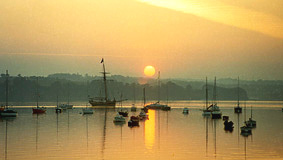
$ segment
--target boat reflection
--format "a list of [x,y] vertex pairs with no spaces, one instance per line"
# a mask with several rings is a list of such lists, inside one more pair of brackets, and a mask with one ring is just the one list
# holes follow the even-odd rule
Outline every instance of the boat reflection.
[[144,128],[145,136],[145,144],[147,149],[152,149],[154,145],[155,141],[155,112],[157,111],[153,110],[148,110],[149,120],[146,120],[145,123],[145,130]]

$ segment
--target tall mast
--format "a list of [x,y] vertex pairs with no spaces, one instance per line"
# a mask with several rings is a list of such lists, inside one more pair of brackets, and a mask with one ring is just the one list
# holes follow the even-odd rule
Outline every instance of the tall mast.
[[106,102],[108,98],[107,95],[107,89],[106,76],[107,72],[106,74],[105,67],[104,60],[102,57],[101,63],[103,63],[103,73],[102,71],[104,83],[105,95],[105,100]]
[[144,107],[146,103],[145,92],[145,88],[143,88],[143,93],[144,103]]
[[37,109],[39,106],[39,101],[38,103],[39,99],[38,86],[38,77],[37,77],[36,90],[36,97],[37,105]]
[[158,73],[158,102],[160,102],[160,70]]
[[8,84],[9,86],[8,79],[9,77],[8,70],[6,70],[6,108],[8,108]]
[[213,99],[215,105],[216,103],[216,92],[217,94],[216,89],[216,78],[215,76],[214,84],[213,95]]
[[252,118],[252,105],[251,107],[251,120]]
[[239,91],[239,75],[238,77],[238,85],[237,89],[238,95],[238,104],[237,104],[239,108],[240,104]]
[[206,110],[208,107],[208,93],[207,80],[207,76],[206,78]]
[[69,106],[69,83],[68,81],[67,88],[67,103]]
[[133,99],[133,104],[135,104],[136,100],[135,90],[135,86],[136,84],[134,82],[133,91],[133,95],[134,101]]

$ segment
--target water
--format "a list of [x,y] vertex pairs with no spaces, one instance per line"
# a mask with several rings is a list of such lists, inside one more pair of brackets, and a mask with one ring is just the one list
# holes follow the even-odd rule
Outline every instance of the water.
[[[247,106],[247,119],[250,115],[250,104],[252,103],[253,107],[253,117],[257,122],[257,127],[252,130],[252,135],[245,137],[240,135],[239,126],[243,125],[244,117],[244,113],[238,115],[233,113],[233,107],[236,102],[220,102],[219,105],[222,111],[223,115],[228,115],[234,123],[234,128],[233,132],[228,132],[224,131],[223,120],[214,120],[202,117],[202,112],[199,110],[203,107],[203,102],[194,102],[176,101],[169,104],[174,107],[170,112],[149,110],[149,120],[140,122],[140,126],[131,128],[124,124],[114,125],[113,120],[116,114],[115,110],[96,109],[93,115],[84,115],[80,114],[81,108],[77,107],[57,115],[53,108],[48,108],[46,114],[40,115],[33,115],[30,107],[19,107],[15,108],[18,112],[18,117],[13,119],[0,119],[0,159],[111,159],[221,159],[283,159],[283,113],[281,110],[280,102],[249,102]],[[177,108],[187,106],[191,109],[189,115],[182,115],[182,108]],[[130,115],[137,115],[141,109],[136,112],[129,112]],[[126,102],[124,106],[130,106],[130,102]]]

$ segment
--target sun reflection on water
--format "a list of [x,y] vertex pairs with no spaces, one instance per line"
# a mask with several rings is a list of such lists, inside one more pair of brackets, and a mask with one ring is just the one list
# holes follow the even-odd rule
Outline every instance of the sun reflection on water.
[[144,129],[145,135],[145,144],[147,149],[152,149],[155,141],[155,110],[148,110],[149,120],[146,120],[145,123],[145,131]]

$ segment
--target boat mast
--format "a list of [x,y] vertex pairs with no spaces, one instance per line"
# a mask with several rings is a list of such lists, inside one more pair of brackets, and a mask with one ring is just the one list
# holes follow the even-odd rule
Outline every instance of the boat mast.
[[39,106],[39,101],[38,103],[39,99],[38,86],[38,77],[37,77],[36,90],[36,97],[37,105],[37,109]]
[[207,81],[207,76],[206,78],[206,110],[208,107],[208,94]]
[[252,118],[252,105],[251,107],[251,120]]
[[160,101],[160,70],[158,73],[158,104]]
[[238,93],[238,105],[237,103],[238,107],[240,107],[240,103],[239,92],[239,75],[238,77],[238,85],[237,89]]
[[106,74],[105,67],[104,60],[102,57],[101,63],[103,63],[103,73],[102,71],[104,84],[105,94],[105,101],[109,100],[108,99],[107,94],[107,89],[106,76],[107,72]]
[[216,105],[216,76],[214,82],[213,96],[214,105]]
[[8,108],[8,85],[9,85],[8,81],[9,73],[8,75],[8,70],[6,70],[6,108]]
[[143,93],[144,103],[144,107],[146,103],[145,92],[145,88],[143,88]]
[[68,81],[67,88],[68,86],[67,91],[67,104],[69,107],[69,83]]

